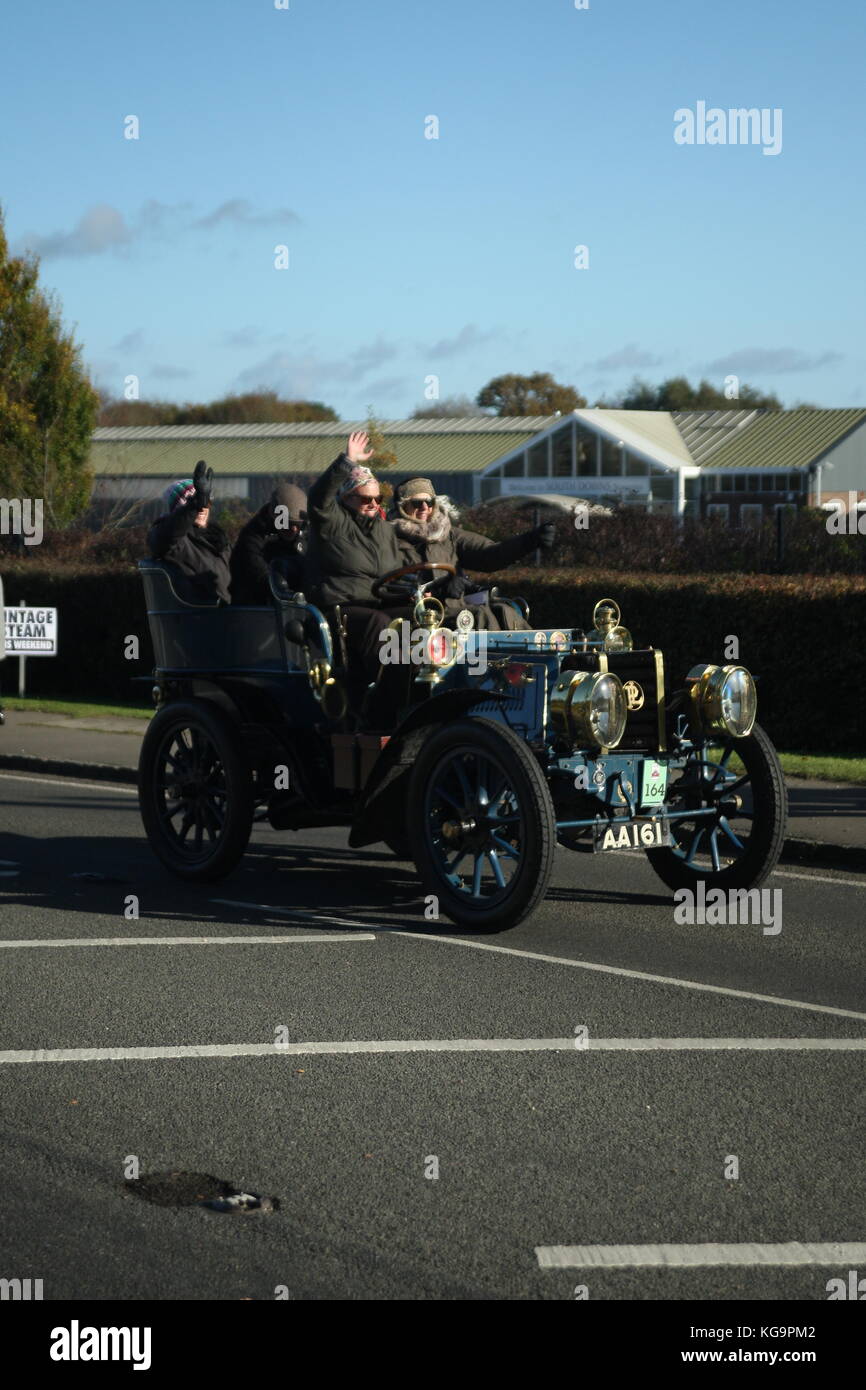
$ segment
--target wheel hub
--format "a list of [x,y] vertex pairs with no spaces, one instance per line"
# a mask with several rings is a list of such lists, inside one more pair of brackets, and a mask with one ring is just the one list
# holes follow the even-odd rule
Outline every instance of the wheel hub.
[[477,820],[471,817],[470,819],[452,820],[445,821],[441,827],[443,836],[449,843],[455,845],[463,841],[464,837],[478,828]]

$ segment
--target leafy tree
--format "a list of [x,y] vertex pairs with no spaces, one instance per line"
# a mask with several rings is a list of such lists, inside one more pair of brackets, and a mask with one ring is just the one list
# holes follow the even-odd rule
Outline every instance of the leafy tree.
[[436,419],[459,418],[484,417],[486,413],[476,402],[466,395],[456,395],[431,402],[414,410],[410,418],[417,419]]
[[0,493],[42,499],[49,522],[64,526],[87,505],[93,480],[87,464],[99,398],[80,360],[81,349],[63,328],[58,301],[38,288],[38,259],[34,256],[10,257],[2,213],[0,211]]
[[293,423],[311,421],[336,421],[340,418],[333,409],[319,402],[281,400],[275,391],[261,389],[255,392],[229,395],[208,403],[188,403],[181,405],[164,401],[135,401],[104,399],[99,419],[100,426]]
[[385,469],[397,467],[397,457],[395,452],[386,445],[382,424],[374,414],[372,405],[369,405],[365,428],[369,436],[369,444],[374,451],[373,455],[368,461],[367,466],[374,472]]
[[497,416],[517,416],[550,415],[559,411],[564,414],[587,404],[586,400],[573,387],[558,384],[549,373],[536,373],[529,376],[509,374],[492,379],[478,394],[475,401],[479,407],[494,409]]
[[636,378],[622,397],[614,402],[598,401],[598,407],[638,410],[660,410],[665,411],[739,409],[781,409],[781,403],[775,395],[762,393],[749,386],[740,386],[738,398],[730,399],[716,386],[703,378],[695,387],[684,377],[673,377],[655,386]]

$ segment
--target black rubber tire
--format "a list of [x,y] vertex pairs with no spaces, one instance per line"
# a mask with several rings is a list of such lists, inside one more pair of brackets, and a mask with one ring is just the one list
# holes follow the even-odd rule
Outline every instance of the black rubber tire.
[[[426,892],[438,897],[440,911],[459,927],[481,931],[499,931],[515,925],[533,912],[545,895],[553,865],[556,846],[555,816],[545,776],[522,740],[501,722],[481,717],[469,717],[438,727],[422,746],[410,777],[407,802],[408,831],[414,860]],[[471,898],[448,881],[443,837],[436,834],[435,812],[427,802],[434,797],[433,782],[448,759],[461,762],[479,755],[497,767],[506,782],[492,804],[499,805],[509,788],[516,796],[520,819],[520,833],[523,838],[517,867],[503,888],[495,888],[489,906],[473,904]],[[494,859],[501,852],[493,845]],[[487,853],[480,854],[483,866]],[[437,848],[437,838],[444,848]],[[453,844],[446,849],[451,855]]]
[[670,847],[648,850],[647,858],[656,873],[667,886],[675,890],[695,887],[698,882],[725,890],[759,887],[774,869],[781,855],[787,824],[787,792],[783,773],[774,747],[762,728],[756,724],[748,738],[725,741],[743,762],[751,784],[754,815],[751,832],[742,853],[729,864],[719,869],[699,869],[689,865]]
[[[189,699],[166,704],[151,720],[141,746],[138,782],[140,812],[150,846],[159,860],[175,875],[187,881],[211,881],[227,875],[242,858],[250,837],[254,811],[253,775],[242,750],[238,729],[226,715],[205,700]],[[211,751],[203,797],[208,807],[198,812],[195,792],[176,798],[178,807],[166,826],[167,794],[160,784],[174,734],[192,730],[200,748]],[[185,848],[171,823],[185,805],[197,821],[194,836],[200,827],[200,851],[193,844]],[[205,847],[206,815],[224,817],[217,836]],[[195,766],[195,748],[190,749],[191,767]]]

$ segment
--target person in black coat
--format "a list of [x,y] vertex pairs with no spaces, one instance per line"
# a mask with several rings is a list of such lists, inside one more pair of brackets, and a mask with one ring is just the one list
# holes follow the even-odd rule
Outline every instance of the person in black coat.
[[231,591],[233,604],[266,605],[272,601],[269,578],[270,568],[273,563],[292,592],[303,591],[305,580],[304,558],[306,547],[307,497],[299,487],[288,483],[280,483],[275,488],[269,500],[246,524],[238,537],[231,555]]
[[309,593],[315,603],[327,610],[337,604],[341,606],[350,660],[349,704],[356,703],[366,683],[374,682],[380,672],[381,634],[394,617],[410,617],[413,609],[373,596],[372,587],[376,580],[405,564],[393,527],[385,520],[379,485],[367,464],[373,453],[366,430],[351,433],[345,450],[310,488],[308,500],[310,522]]
[[217,600],[228,605],[230,601],[229,539],[222,528],[209,520],[213,473],[203,460],[196,465],[193,478],[180,480],[170,485],[162,496],[168,511],[153,524],[148,535],[148,547],[152,559],[169,561],[177,569],[172,579],[179,598],[191,603],[206,604]]

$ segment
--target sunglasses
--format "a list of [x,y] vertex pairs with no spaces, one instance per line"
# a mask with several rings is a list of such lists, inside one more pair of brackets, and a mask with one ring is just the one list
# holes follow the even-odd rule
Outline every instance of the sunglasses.
[[360,505],[363,505],[369,503],[380,504],[382,499],[380,493],[373,496],[365,495],[356,495],[350,494],[350,497]]
[[433,498],[422,496],[420,497],[413,497],[405,500],[403,505],[410,509],[414,510],[419,509],[424,506],[431,507],[433,504]]

